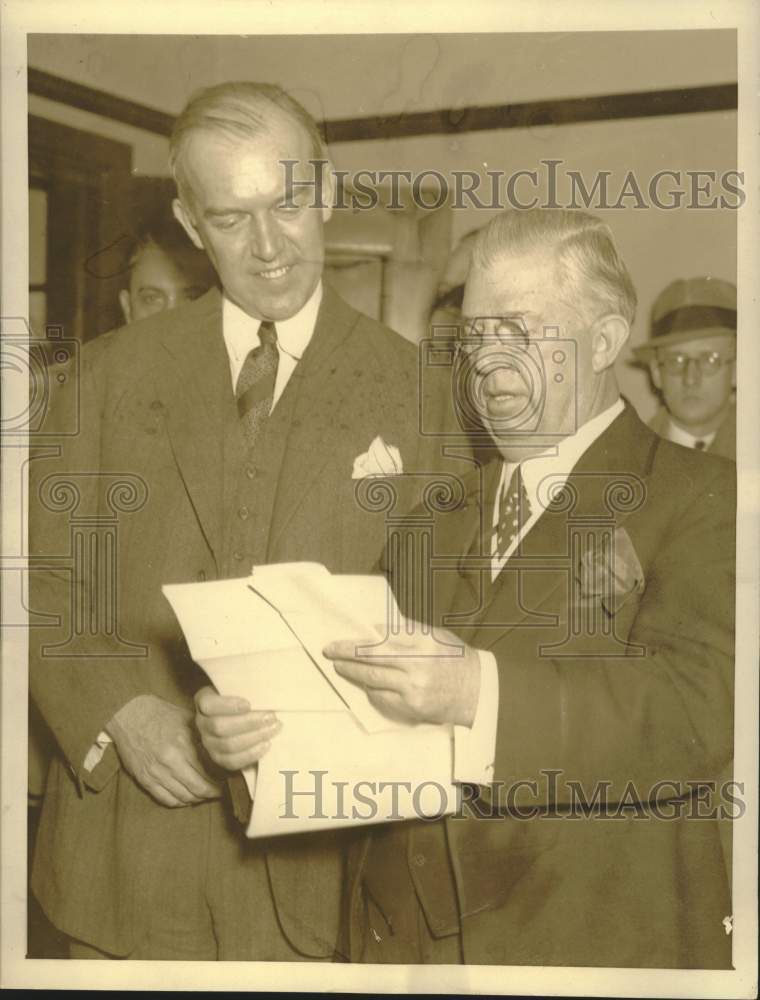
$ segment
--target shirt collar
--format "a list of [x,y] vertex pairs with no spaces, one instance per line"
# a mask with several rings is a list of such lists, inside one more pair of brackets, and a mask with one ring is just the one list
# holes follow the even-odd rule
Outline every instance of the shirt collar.
[[[251,316],[224,295],[222,309],[222,325],[224,341],[230,361],[234,381],[241,368],[248,353],[260,344],[258,332],[262,320]],[[275,322],[279,349],[296,361],[300,359],[309,343],[315,328],[317,316],[322,299],[323,289],[320,281],[304,306],[293,317]]]
[[672,442],[690,448],[694,448],[697,441],[705,441],[705,447],[709,447],[715,438],[717,432],[715,431],[709,434],[698,436],[693,435],[673,422],[672,419],[668,419],[667,439]]
[[[623,400],[619,397],[616,402],[583,425],[573,434],[564,438],[548,452],[522,461],[520,465],[522,478],[529,499],[534,512],[546,504],[539,503],[538,492],[540,484],[547,476],[567,478],[583,454],[624,410]],[[514,464],[505,470],[505,475],[511,476]]]

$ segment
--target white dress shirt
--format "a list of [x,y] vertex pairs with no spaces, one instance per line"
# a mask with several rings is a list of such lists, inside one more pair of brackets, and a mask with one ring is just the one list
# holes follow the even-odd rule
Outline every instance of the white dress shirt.
[[[542,454],[524,460],[520,463],[504,462],[494,504],[492,544],[492,579],[496,578],[508,560],[539,518],[548,500],[546,487],[550,481],[553,491],[560,488],[566,481],[581,456],[624,409],[622,398],[583,425],[576,433],[565,438]],[[501,557],[498,556],[496,540],[502,495],[509,486],[514,471],[518,464],[530,506],[531,514],[521,528],[510,546]]]
[[[283,392],[291,375],[309,343],[314,332],[318,312],[322,297],[322,286],[320,282],[310,298],[298,313],[289,319],[275,321],[279,358],[272,405],[273,409]],[[229,359],[233,391],[234,392],[241,369],[249,352],[260,344],[258,331],[262,321],[249,315],[225,296],[222,308],[222,327],[224,340]]]
[[[491,556],[491,574],[494,581],[519,545],[539,519],[547,501],[545,480],[550,476],[553,491],[564,484],[581,456],[624,409],[623,399],[619,400],[582,426],[578,431],[544,453],[517,463],[503,462],[494,504]],[[498,720],[499,681],[495,657],[492,653],[480,649],[481,681],[478,705],[472,728],[455,727],[455,780],[484,784],[493,781],[496,736]],[[509,486],[514,471],[519,463],[531,513],[504,554],[500,557],[497,550],[497,535],[502,494]]]

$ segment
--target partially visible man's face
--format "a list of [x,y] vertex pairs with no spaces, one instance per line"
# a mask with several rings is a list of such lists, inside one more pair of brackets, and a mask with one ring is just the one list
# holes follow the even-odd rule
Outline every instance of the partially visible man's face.
[[[682,342],[658,351],[657,362],[651,368],[654,384],[661,390],[666,407],[677,424],[697,434],[710,432],[718,426],[731,398],[735,373],[735,337],[728,332]],[[665,361],[681,357],[682,374],[671,373],[666,370]],[[729,362],[720,365],[713,360],[714,371],[710,371],[711,365],[707,360],[710,355]]]
[[284,160],[299,160],[294,172],[296,178],[313,181],[314,171],[307,161],[315,156],[307,133],[293,122],[279,119],[270,123],[260,137],[237,139],[209,132],[192,134],[184,153],[184,171],[191,204],[182,204],[177,211],[196,245],[205,247],[227,295],[250,316],[274,321],[289,318],[298,312],[309,299],[321,278],[324,256],[323,226],[331,211],[314,207],[314,187],[297,189],[285,206],[286,193]]
[[[471,385],[482,407],[481,417],[503,456],[509,461],[518,461],[540,452],[561,437],[574,433],[593,413],[596,380],[592,367],[591,337],[572,308],[559,299],[556,262],[552,253],[537,252],[505,255],[488,270],[472,265],[466,285],[463,309],[465,324],[477,317],[489,317],[484,326],[487,336],[468,356],[475,372]],[[514,332],[514,343],[504,346],[495,339],[496,317],[506,317],[501,329]],[[562,339],[573,339],[575,354]],[[521,328],[527,332],[527,338],[520,334]]]
[[127,324],[178,306],[197,298],[209,289],[215,278],[208,262],[188,245],[188,254],[179,253],[175,260],[159,247],[151,244],[141,247],[131,268],[129,287],[120,292],[119,299]]

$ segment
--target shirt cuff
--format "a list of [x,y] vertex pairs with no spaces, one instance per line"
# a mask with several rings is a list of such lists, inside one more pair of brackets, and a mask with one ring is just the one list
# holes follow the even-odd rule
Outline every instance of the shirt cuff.
[[454,757],[453,780],[460,783],[489,784],[493,782],[499,699],[499,681],[495,656],[490,651],[478,650],[480,662],[480,687],[478,703],[472,727],[454,725]]
[[83,762],[83,769],[88,772],[92,772],[96,766],[100,763],[107,748],[113,741],[107,733],[100,732],[95,742],[88,751]]

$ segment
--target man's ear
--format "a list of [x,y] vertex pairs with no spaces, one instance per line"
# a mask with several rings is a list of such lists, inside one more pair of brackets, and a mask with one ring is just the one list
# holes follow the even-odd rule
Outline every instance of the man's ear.
[[131,321],[131,301],[129,292],[125,289],[121,289],[118,296],[121,309],[124,316],[125,322],[128,325]]
[[649,362],[649,369],[651,378],[654,385],[658,390],[662,390],[662,382],[660,368],[655,358]]
[[629,324],[623,317],[617,314],[610,314],[597,321],[593,329],[592,352],[592,363],[594,372],[598,374],[611,367],[614,363],[627,340],[630,332]]
[[195,222],[191,214],[179,198],[175,198],[172,203],[172,208],[175,219],[180,223],[196,248],[203,250],[205,249],[202,241],[195,226]]

